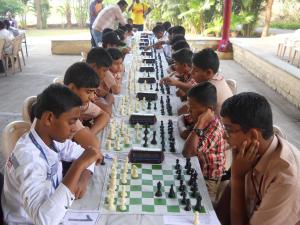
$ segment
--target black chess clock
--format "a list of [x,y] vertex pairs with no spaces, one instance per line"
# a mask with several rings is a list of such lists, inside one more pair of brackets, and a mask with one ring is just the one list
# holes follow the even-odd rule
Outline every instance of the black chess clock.
[[156,148],[146,148],[140,147],[138,148],[133,148],[129,153],[128,157],[130,162],[133,163],[143,163],[156,164],[160,164],[163,162],[164,158],[164,154],[160,149]]

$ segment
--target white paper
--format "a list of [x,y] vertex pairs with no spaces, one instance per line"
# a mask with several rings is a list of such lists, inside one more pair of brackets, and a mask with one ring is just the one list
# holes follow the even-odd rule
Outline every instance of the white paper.
[[100,217],[100,213],[96,211],[74,211],[72,210],[67,212],[65,216],[61,225],[84,225],[95,225],[99,219]]
[[[164,224],[167,225],[193,225],[194,220],[194,216],[193,215],[187,216],[179,216],[169,215],[165,215],[164,218]],[[199,224],[204,225],[220,225],[220,223],[217,218],[215,214],[213,215],[205,214],[207,215],[200,215],[199,218]]]

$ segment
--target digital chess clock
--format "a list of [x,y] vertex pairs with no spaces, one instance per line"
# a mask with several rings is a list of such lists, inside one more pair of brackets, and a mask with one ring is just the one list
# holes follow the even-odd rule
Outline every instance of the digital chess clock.
[[134,147],[129,153],[128,157],[130,162],[133,163],[141,163],[158,164],[162,163],[164,160],[164,153],[158,148],[152,148]]
[[132,114],[131,114],[129,119],[129,123],[134,125],[138,123],[142,125],[153,125],[155,124],[157,120],[155,115],[153,114],[144,114],[134,113]]
[[147,73],[151,72],[154,72],[155,70],[153,66],[143,66],[141,67],[140,68],[140,72],[149,72]]
[[151,84],[152,82],[152,84],[157,82],[156,81],[155,77],[141,77],[138,79],[138,83],[145,83],[146,80],[146,83]]
[[158,96],[156,92],[138,92],[136,96],[139,100],[143,100],[145,98],[146,101],[154,101],[158,99]]

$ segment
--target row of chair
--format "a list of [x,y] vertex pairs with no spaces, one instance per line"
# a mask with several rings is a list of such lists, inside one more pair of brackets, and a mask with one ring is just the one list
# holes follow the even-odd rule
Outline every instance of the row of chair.
[[[5,39],[0,39],[0,59],[3,62],[4,72],[7,77],[7,72],[9,67],[9,63],[11,63],[12,73],[14,74],[16,71],[16,63],[18,66],[18,68],[21,73],[22,69],[20,55],[21,54],[24,66],[26,65],[25,63],[25,59],[22,47],[22,43],[26,43],[23,41],[25,37],[25,41],[26,39],[25,34],[21,33],[23,34],[21,34],[13,39],[12,44],[12,53],[8,54],[4,52]],[[26,54],[27,52],[27,43],[26,46]]]

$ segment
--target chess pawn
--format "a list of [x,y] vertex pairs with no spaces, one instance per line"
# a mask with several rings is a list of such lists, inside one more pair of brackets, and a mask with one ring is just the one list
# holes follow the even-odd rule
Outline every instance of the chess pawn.
[[111,198],[108,200],[108,209],[111,211],[115,211],[116,209],[114,202],[114,198],[113,197],[109,197]]
[[146,90],[147,86],[147,81],[145,79],[144,84],[144,90]]
[[111,141],[109,138],[106,142],[106,150],[111,150]]
[[126,187],[124,184],[122,187],[121,197],[126,198],[127,196]]
[[126,134],[124,137],[124,144],[127,146],[131,145],[130,144],[129,138]]
[[128,165],[129,160],[128,156],[126,156],[125,161],[125,166],[127,164]]
[[195,211],[194,215],[194,219],[193,224],[195,225],[199,225],[199,212],[197,211]]
[[126,198],[125,197],[121,197],[120,208],[121,211],[126,211],[127,209],[126,202]]
[[116,144],[115,149],[116,151],[120,151],[121,149],[120,143],[120,139],[118,137],[116,140]]
[[127,184],[127,173],[123,172],[121,178],[121,183],[123,184]]

